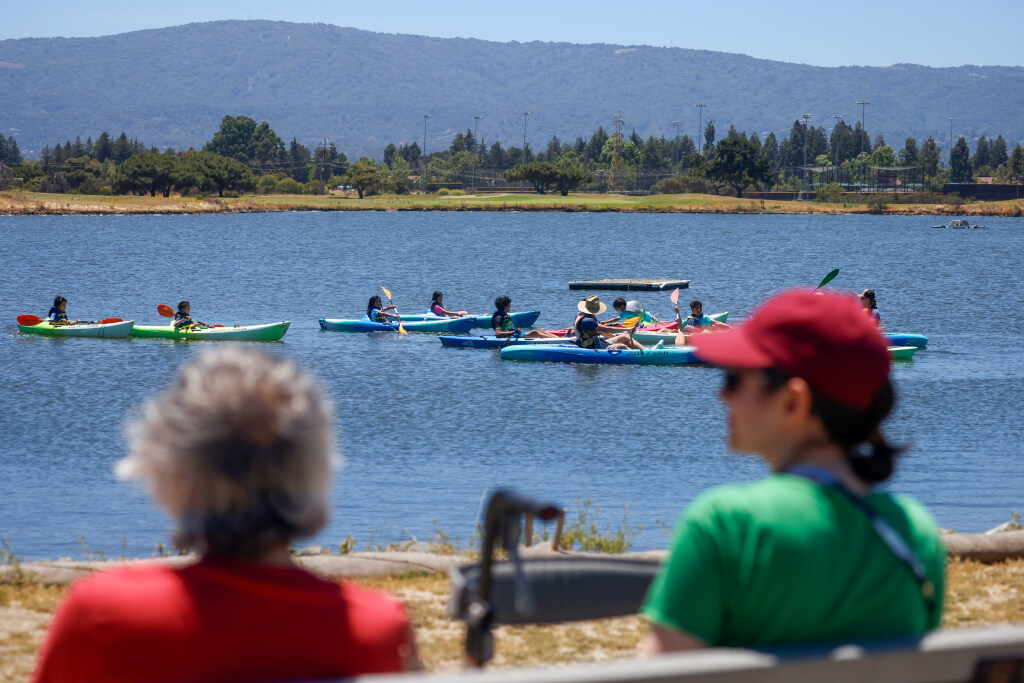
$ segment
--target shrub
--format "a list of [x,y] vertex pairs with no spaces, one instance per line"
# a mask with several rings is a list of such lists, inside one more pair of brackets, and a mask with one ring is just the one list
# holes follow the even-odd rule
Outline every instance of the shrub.
[[460,189],[453,189],[449,190],[449,195],[454,196],[463,196],[467,193],[464,190]]
[[689,193],[712,194],[718,194],[713,185],[704,179],[681,176],[675,176],[668,178],[664,178],[657,183],[654,188],[655,193],[662,194],[684,194]]
[[276,192],[282,194],[302,194],[302,187],[295,179],[288,177],[286,177],[277,182],[276,187]]
[[39,191],[45,193],[66,193],[69,189],[69,184],[62,174],[54,173],[50,173],[40,182]]
[[887,208],[887,202],[888,198],[883,194],[874,194],[869,197],[867,203],[869,213],[876,214],[882,214]]
[[830,203],[837,203],[843,201],[845,194],[841,187],[838,183],[830,183],[817,190],[814,201]]
[[451,190],[443,187],[438,189],[436,193],[438,197],[439,196],[448,196],[451,194]]
[[964,198],[960,197],[958,193],[954,192],[947,195],[944,203],[948,205],[958,209],[964,206],[966,202]]

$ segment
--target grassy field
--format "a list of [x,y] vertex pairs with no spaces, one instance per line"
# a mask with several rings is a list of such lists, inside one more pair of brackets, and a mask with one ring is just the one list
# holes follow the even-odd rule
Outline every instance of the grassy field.
[[[759,200],[694,194],[642,196],[575,194],[564,197],[556,193],[541,195],[534,193],[472,196],[404,195],[382,195],[358,199],[356,195],[249,195],[238,198],[147,197],[0,192],[0,215],[109,214],[189,214],[286,211],[538,211],[709,213],[857,214],[869,212],[866,204],[837,204]],[[1001,202],[973,202],[962,207],[930,204],[889,204],[885,214],[975,216],[1024,216],[1024,199]]]
[[[545,626],[498,627],[495,631],[495,659],[490,666],[497,668],[599,661],[632,657],[646,626],[638,617],[621,618]],[[964,628],[1019,622],[1024,614],[1024,561],[1018,560],[988,565],[952,559],[947,566],[947,592],[943,627]],[[455,670],[462,666],[464,627],[446,617],[445,606],[449,588],[447,575],[439,573],[416,573],[405,575],[357,580],[359,584],[394,594],[405,604],[415,623],[421,657],[429,671]],[[54,611],[68,589],[63,586],[44,586],[29,580],[0,584],[0,683],[21,683],[29,679],[36,654]]]

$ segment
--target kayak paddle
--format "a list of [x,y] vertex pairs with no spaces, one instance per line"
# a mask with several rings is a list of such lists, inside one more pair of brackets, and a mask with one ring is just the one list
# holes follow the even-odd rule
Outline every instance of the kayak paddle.
[[381,285],[381,288],[388,299],[390,305],[394,308],[396,317],[398,318],[398,329],[401,335],[408,334],[401,322],[401,318],[397,311],[397,307],[395,307],[392,300],[390,291]]
[[[677,327],[678,331],[677,335],[674,341],[674,344],[680,346],[685,345],[686,339],[685,334],[682,332],[681,327]],[[678,307],[679,289],[677,288],[670,294],[670,299],[674,306],[674,307]],[[681,323],[681,317],[677,316],[677,318]]]
[[[169,306],[161,303],[157,308],[159,314],[164,317],[173,318],[175,314],[174,310]],[[225,327],[222,325],[210,325],[199,322],[195,325],[199,325],[212,328],[218,328]]]
[[839,274],[839,270],[840,269],[836,268],[827,275],[824,278],[812,291],[816,290],[824,286],[833,280]]

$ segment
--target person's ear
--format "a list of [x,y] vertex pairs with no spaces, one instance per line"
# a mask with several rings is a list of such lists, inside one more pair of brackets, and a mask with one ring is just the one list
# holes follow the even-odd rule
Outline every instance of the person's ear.
[[783,420],[791,426],[800,426],[810,418],[813,401],[813,395],[809,385],[803,378],[795,377],[788,380],[779,390]]

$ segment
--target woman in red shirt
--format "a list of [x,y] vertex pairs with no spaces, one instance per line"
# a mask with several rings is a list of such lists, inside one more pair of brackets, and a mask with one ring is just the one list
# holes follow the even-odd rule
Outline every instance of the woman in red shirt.
[[200,682],[316,679],[419,668],[412,631],[405,609],[390,596],[317,578],[292,562],[289,549],[292,540],[315,534],[327,520],[329,478],[337,459],[333,435],[333,407],[316,381],[292,363],[257,351],[233,348],[203,354],[182,369],[169,389],[144,405],[140,418],[130,427],[130,454],[117,467],[119,476],[144,480],[155,501],[171,516],[177,528],[176,543],[199,554],[198,562],[176,568],[155,561],[100,573],[77,582],[57,614],[42,649],[34,679],[37,683],[88,681]]

